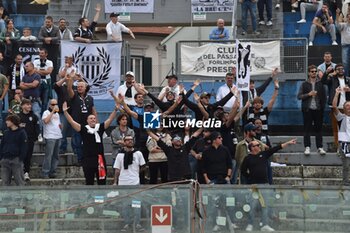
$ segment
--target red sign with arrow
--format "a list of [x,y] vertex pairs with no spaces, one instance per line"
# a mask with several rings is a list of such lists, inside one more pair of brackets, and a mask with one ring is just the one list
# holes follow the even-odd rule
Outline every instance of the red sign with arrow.
[[151,214],[152,218],[151,225],[154,226],[171,226],[172,224],[172,206],[170,205],[152,205],[151,208]]

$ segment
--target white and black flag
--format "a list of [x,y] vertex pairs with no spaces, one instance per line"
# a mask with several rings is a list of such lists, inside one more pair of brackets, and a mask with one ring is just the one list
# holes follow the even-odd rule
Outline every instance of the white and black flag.
[[[73,62],[79,69],[79,70],[83,75],[83,79],[89,84],[90,88],[89,94],[96,99],[112,99],[108,91],[113,90],[114,93],[119,86],[120,80],[120,72],[121,50],[121,43],[96,43],[90,44],[65,41],[61,41],[61,57],[70,56],[73,58]],[[64,59],[62,59],[62,67],[64,64]]]
[[251,47],[250,43],[247,43],[243,44],[238,40],[236,40],[236,46],[237,60],[236,65],[237,63],[236,73],[236,77],[237,77],[236,81],[237,86],[240,91],[249,91],[250,75],[250,65],[251,51]]

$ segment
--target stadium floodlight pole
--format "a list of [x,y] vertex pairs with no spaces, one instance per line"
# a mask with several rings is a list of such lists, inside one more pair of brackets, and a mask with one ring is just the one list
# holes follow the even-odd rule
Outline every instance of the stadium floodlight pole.
[[238,0],[233,0],[233,4],[232,19],[232,32],[233,40],[236,40],[237,27],[236,24],[236,16]]

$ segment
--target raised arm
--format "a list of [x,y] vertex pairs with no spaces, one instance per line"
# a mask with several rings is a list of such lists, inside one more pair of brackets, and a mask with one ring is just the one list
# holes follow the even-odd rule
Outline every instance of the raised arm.
[[250,105],[250,101],[248,99],[245,105],[238,113],[234,118],[235,123],[236,122],[241,118],[244,113],[246,113],[246,112]]
[[102,5],[98,3],[97,5],[96,3],[95,11],[96,11],[95,15],[93,19],[93,22],[97,22],[100,16],[101,6]]
[[262,85],[256,88],[257,96],[261,96],[261,95],[266,89],[270,83],[275,77],[276,79],[276,77],[278,73],[278,68],[275,68],[272,72],[270,77],[267,79],[265,81]]
[[163,117],[164,117],[170,114],[176,109],[180,102],[182,102],[182,96],[178,96],[176,100],[171,106],[171,107],[167,109],[167,110],[163,112]]
[[64,102],[62,106],[62,109],[67,120],[71,125],[73,129],[77,131],[78,132],[82,131],[81,130],[81,125],[75,121],[73,119],[68,112],[67,102]]
[[[232,86],[230,90],[231,90],[225,97],[213,104],[213,107],[216,108],[219,106],[224,106],[232,97],[232,95],[233,97],[236,90],[236,87],[234,86]],[[236,98],[238,97],[236,96],[235,96]]]
[[205,109],[203,105],[201,104],[200,99],[200,98],[197,93],[194,93],[194,98],[197,103],[198,106],[200,111],[201,111],[202,115],[203,115],[203,119],[205,120],[209,118],[209,114]]
[[297,141],[296,139],[292,139],[286,142],[281,144],[282,149],[285,148],[290,145],[295,145]]
[[268,112],[271,112],[274,104],[276,100],[278,94],[279,88],[279,83],[278,79],[275,79],[274,82],[275,87],[274,88],[274,92],[267,106]]
[[66,75],[67,86],[67,90],[69,98],[71,98],[71,100],[74,96],[73,83],[73,78],[75,74],[76,73],[72,71],[70,74]]
[[104,122],[105,128],[106,129],[109,127],[113,120],[116,116],[116,113],[118,109],[117,106],[116,106],[111,113],[106,121]]
[[342,90],[341,91],[341,87],[337,87],[339,88],[336,88],[336,91],[332,102],[332,106],[334,113],[334,115],[338,115],[339,114],[338,103],[339,96]]
[[130,109],[128,105],[126,104],[124,100],[124,96],[120,94],[119,93],[118,97],[126,113],[130,116],[137,120],[138,118],[138,114]]
[[239,98],[236,98],[232,108],[231,107],[230,114],[229,112],[228,118],[225,124],[227,126],[225,127],[230,127],[235,118],[238,114],[238,110],[240,106],[238,105],[240,105],[238,99]]

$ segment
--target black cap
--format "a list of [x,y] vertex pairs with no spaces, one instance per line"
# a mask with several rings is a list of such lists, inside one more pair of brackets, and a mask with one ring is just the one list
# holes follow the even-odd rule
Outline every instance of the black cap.
[[150,107],[154,108],[154,103],[152,102],[148,103],[147,103],[143,106],[146,107]]
[[200,96],[200,98],[203,98],[208,96],[210,99],[211,95],[212,94],[205,92],[203,92]]
[[165,77],[167,78],[166,79],[176,78],[174,79],[178,80],[178,77],[175,75],[169,75]]
[[250,122],[244,126],[244,130],[245,132],[252,131],[258,128],[251,122]]
[[114,12],[110,14],[110,18],[113,17],[118,17],[120,15],[118,13],[114,13]]
[[220,136],[222,135],[218,132],[216,131],[212,131],[214,132],[211,132],[210,139],[213,141]]

